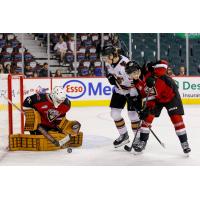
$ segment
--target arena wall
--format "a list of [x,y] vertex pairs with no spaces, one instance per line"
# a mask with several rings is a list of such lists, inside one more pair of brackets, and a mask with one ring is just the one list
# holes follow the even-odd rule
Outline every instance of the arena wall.
[[[24,98],[37,92],[51,92],[52,88],[57,85],[62,86],[66,89],[68,97],[71,101],[73,106],[108,106],[112,95],[113,86],[111,86],[106,78],[32,78],[26,79],[25,77],[24,82]],[[179,87],[181,97],[184,104],[200,104],[200,77],[173,77]],[[6,91],[7,89],[5,80],[0,80],[0,110],[6,109],[8,103],[7,102],[3,95],[6,95]],[[13,102],[18,103],[19,97],[19,86],[17,81],[13,79],[13,90],[12,94],[13,98]]]

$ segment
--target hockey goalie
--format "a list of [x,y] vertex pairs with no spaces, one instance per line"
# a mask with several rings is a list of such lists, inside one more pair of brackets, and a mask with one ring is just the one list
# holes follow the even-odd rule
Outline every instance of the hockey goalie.
[[[31,135],[42,135],[49,141],[56,146],[61,148],[66,145],[70,146],[70,144],[74,144],[75,140],[79,140],[81,132],[80,131],[81,124],[77,121],[71,121],[66,118],[66,113],[70,110],[71,106],[71,102],[66,96],[66,91],[61,87],[57,86],[53,88],[52,93],[37,93],[33,95],[26,98],[23,103],[26,120],[25,121],[25,131],[29,131]],[[61,140],[59,140],[54,138],[52,133],[59,134],[63,135]],[[82,136],[80,141],[78,141],[80,147],[82,143]]]

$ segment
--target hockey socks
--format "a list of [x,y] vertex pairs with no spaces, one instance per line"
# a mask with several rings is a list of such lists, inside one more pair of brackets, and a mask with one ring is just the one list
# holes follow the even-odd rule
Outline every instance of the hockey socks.
[[189,153],[191,150],[189,146],[188,139],[187,140],[187,135],[184,122],[183,121],[182,116],[180,115],[174,115],[170,116],[170,117],[173,124],[177,135],[181,144],[182,150],[183,148],[184,153]]

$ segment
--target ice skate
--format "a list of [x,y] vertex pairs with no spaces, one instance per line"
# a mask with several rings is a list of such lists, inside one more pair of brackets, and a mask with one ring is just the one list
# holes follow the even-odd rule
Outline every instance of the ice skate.
[[127,133],[120,135],[113,143],[114,147],[117,148],[126,144],[130,142],[129,140],[129,136],[128,133]]
[[189,143],[187,141],[182,143],[181,144],[183,151],[188,158],[189,154],[191,151],[190,146],[189,148]]
[[140,140],[134,148],[135,152],[141,153],[139,152],[141,152],[145,149],[147,141],[146,143],[146,141],[142,141]]

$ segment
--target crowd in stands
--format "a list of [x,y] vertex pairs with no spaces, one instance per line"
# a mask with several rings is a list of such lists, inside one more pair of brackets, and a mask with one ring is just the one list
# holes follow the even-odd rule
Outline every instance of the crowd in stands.
[[[27,78],[36,77],[64,77],[68,74],[84,77],[91,76],[96,76],[96,77],[104,75],[103,70],[103,64],[100,58],[102,45],[103,46],[113,45],[122,51],[122,54],[124,54],[120,39],[118,34],[111,33],[113,34],[106,33],[102,34],[98,33],[80,33],[76,34],[76,42],[75,39],[75,34],[69,33],[50,33],[50,48],[51,56],[59,62],[58,67],[54,71],[54,73],[51,72],[53,68],[51,65],[51,70],[48,70],[49,66],[47,62],[43,62],[43,64],[39,64],[29,50],[22,46],[22,45],[14,34],[9,33],[5,34],[3,32],[0,36],[0,73],[10,73],[14,75],[25,73],[24,74]],[[135,39],[133,51],[133,56],[136,61],[142,62],[141,58],[143,59],[140,48],[144,48],[145,55],[147,55],[145,48],[147,49],[151,47],[156,49],[155,43],[156,39],[154,34],[149,36],[151,43],[148,44],[148,48],[143,45],[145,42],[144,36],[138,37],[139,39]],[[184,66],[180,66],[178,73],[177,68],[173,67],[168,67],[168,75],[173,76],[186,76],[186,71]],[[45,46],[47,43],[47,34],[43,33],[35,33],[34,36],[35,40],[41,39],[41,46]],[[150,54],[151,56],[156,57],[156,54]],[[66,69],[67,74],[63,72],[63,69]],[[22,64],[22,58],[24,61]],[[75,53],[75,48],[76,50],[76,56]]]
[[[34,57],[33,56],[28,50],[29,49],[24,48],[15,35],[11,33],[1,33],[0,36],[0,73],[8,73],[14,75],[22,75],[24,71],[24,73],[25,77],[36,77],[44,75],[41,73],[42,69],[42,66],[41,66],[36,62]],[[23,61],[24,59],[24,67],[23,64],[22,59]]]
[[[77,76],[102,76],[102,63],[100,59],[101,43],[102,35],[98,33],[78,33],[76,37],[76,49],[77,53],[76,56],[77,66],[74,65],[75,57],[75,41],[74,34],[66,33],[60,34],[62,33],[54,33],[50,35],[51,47],[51,51],[56,57],[59,60],[60,66],[65,66],[71,72],[77,71]],[[104,45],[113,45],[120,48],[120,42],[117,34],[103,34]]]
[[178,74],[175,75],[174,71],[173,73],[173,68],[172,67],[168,67],[167,72],[167,74],[171,77],[177,76],[182,77],[186,76],[186,70],[184,66],[180,66],[179,69],[179,70]]

